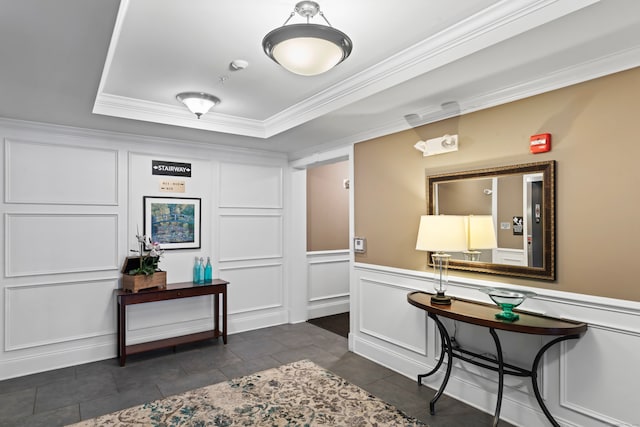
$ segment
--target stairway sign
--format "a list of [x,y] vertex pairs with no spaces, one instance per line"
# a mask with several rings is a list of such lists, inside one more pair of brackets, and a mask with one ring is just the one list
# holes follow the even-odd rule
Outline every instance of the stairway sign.
[[183,177],[191,177],[191,163],[183,163],[163,161],[156,160],[152,160],[152,174],[155,175],[178,176]]

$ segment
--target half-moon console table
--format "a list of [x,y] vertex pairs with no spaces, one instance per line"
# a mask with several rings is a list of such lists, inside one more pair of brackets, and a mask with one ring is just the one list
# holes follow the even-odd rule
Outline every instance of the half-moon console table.
[[[498,373],[498,394],[493,426],[497,426],[500,415],[505,374],[531,378],[535,397],[542,410],[553,426],[560,426],[550,413],[541,396],[537,380],[538,367],[544,353],[555,344],[562,341],[579,338],[587,329],[587,324],[554,318],[518,311],[520,318],[514,322],[507,322],[495,319],[495,315],[500,309],[495,305],[469,301],[460,299],[453,299],[451,305],[441,305],[431,304],[431,294],[422,292],[411,292],[407,297],[410,304],[426,311],[437,327],[441,338],[441,351],[440,358],[435,367],[429,372],[418,376],[418,383],[422,386],[422,379],[437,372],[447,355],[446,373],[440,388],[430,402],[430,413],[435,415],[435,404],[442,395],[450,377],[453,357]],[[558,337],[547,342],[537,353],[529,370],[503,362],[502,346],[495,330],[500,330],[530,334],[552,336]],[[439,316],[475,325],[487,327],[495,343],[497,354],[497,360],[459,347],[453,347],[451,337],[446,328],[439,319]]]
[[[120,360],[120,367],[125,365],[127,355],[134,354],[161,348],[174,347],[178,345],[215,338],[222,337],[225,345],[227,341],[227,286],[229,282],[219,279],[214,279],[212,283],[206,284],[192,284],[191,282],[167,284],[166,289],[153,288],[140,290],[136,293],[128,292],[120,289],[116,291],[117,301],[118,347],[118,356]],[[126,307],[129,305],[162,301],[201,296],[214,295],[214,329],[212,330],[130,345],[126,345]],[[222,331],[219,326],[220,308],[220,295],[222,295]]]

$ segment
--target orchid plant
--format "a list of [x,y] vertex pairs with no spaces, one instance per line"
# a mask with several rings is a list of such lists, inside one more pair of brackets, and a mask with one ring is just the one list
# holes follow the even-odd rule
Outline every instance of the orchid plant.
[[145,235],[141,235],[139,232],[135,235],[139,245],[139,250],[130,250],[133,252],[138,252],[140,259],[140,264],[138,268],[130,270],[129,274],[134,275],[152,275],[154,272],[159,271],[158,266],[161,257],[163,256],[164,252],[161,248],[159,242],[152,242],[150,238]]

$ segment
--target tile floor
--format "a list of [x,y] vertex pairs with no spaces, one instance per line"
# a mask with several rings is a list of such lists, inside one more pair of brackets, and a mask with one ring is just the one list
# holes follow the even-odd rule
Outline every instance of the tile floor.
[[[179,347],[175,353],[170,349],[129,356],[125,367],[120,367],[115,359],[75,366],[8,380],[0,381],[0,426],[60,426],[171,395],[306,358],[356,384],[407,413],[424,421],[432,427],[483,426],[491,425],[492,417],[446,396],[439,399],[436,415],[429,415],[428,402],[434,393],[431,388],[418,386],[416,382],[348,351],[346,338],[308,323],[283,325],[231,335],[226,346],[219,340]],[[501,421],[500,426],[509,426]]]

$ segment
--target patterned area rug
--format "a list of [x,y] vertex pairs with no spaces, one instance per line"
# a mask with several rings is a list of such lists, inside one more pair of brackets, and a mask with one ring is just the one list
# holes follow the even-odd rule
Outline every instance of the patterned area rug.
[[396,408],[373,396],[360,388],[306,360],[304,360],[240,378],[209,386],[80,422],[72,426],[287,426],[427,426],[421,422],[404,414]]

